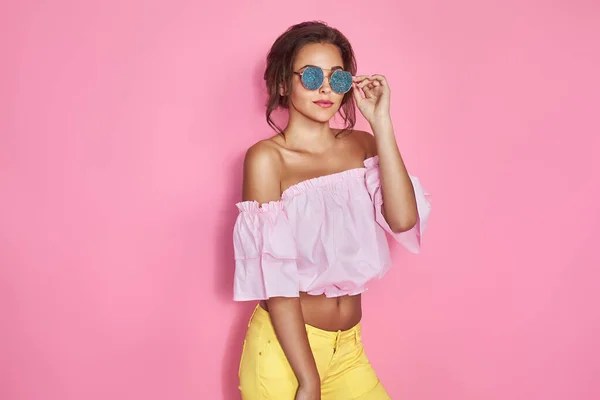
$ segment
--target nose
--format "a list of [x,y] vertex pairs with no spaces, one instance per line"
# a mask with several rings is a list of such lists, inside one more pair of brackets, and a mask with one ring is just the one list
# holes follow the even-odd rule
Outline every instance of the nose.
[[319,90],[320,93],[324,93],[327,94],[331,92],[330,82],[329,81],[330,77],[329,76],[325,76],[321,87]]

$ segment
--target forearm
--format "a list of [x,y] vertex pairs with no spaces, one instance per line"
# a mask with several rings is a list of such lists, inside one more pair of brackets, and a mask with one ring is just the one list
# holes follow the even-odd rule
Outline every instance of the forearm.
[[375,139],[377,151],[379,158],[380,175],[382,191],[384,198],[383,208],[382,212],[386,220],[392,229],[399,232],[408,230],[414,226],[417,220],[417,210],[414,189],[405,165],[398,148],[394,133],[391,119],[386,118],[371,124]]
[[319,385],[320,380],[314,358],[309,343],[299,298],[291,298],[277,297],[267,300],[268,307],[272,323],[279,341],[291,367],[295,374],[301,386]]

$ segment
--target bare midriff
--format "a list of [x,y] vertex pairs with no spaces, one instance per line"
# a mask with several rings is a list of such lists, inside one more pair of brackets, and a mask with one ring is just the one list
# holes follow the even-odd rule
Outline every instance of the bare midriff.
[[[353,327],[359,323],[362,316],[361,299],[361,295],[333,297],[335,298],[328,298],[324,295],[310,295],[301,291],[300,296],[300,301],[305,324],[324,330],[329,331],[347,330]],[[263,300],[260,304],[262,308],[268,311],[268,307],[267,302]]]

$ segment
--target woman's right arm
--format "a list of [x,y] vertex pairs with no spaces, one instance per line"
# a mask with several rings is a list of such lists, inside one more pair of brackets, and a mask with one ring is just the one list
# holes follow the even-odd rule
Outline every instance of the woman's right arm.
[[[278,339],[302,390],[315,394],[316,399],[320,398],[320,380],[314,358],[308,340],[299,297],[274,297],[267,300],[270,317]],[[243,201],[256,201],[260,204],[281,200],[280,181],[281,162],[277,151],[265,143],[258,143],[250,148],[246,154],[244,162],[243,193]]]

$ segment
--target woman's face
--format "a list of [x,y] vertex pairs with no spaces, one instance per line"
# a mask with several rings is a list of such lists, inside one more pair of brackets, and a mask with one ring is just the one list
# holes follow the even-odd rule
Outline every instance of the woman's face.
[[314,66],[322,68],[325,76],[322,87],[316,90],[308,90],[302,84],[300,75],[296,74],[293,75],[291,89],[289,96],[290,112],[294,110],[306,117],[312,120],[320,122],[326,122],[330,120],[339,109],[344,95],[338,94],[332,91],[329,82],[329,76],[337,69],[344,69],[340,49],[334,45],[327,43],[312,43],[304,46],[298,53],[294,63],[294,72],[302,72],[305,66]]

